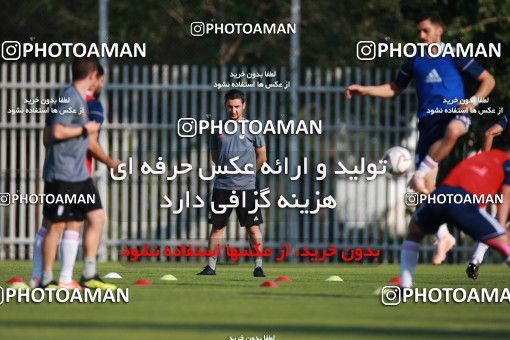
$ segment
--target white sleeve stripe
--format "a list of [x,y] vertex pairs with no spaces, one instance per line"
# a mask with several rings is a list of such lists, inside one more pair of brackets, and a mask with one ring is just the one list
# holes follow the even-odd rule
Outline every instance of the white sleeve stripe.
[[469,66],[470,64],[474,62],[474,58],[472,58],[462,69],[462,71],[466,70]]
[[404,74],[404,75],[409,77],[410,75],[402,70],[401,68],[399,71],[400,72]]
[[479,208],[479,210],[482,216],[494,227],[496,231],[500,233],[504,233],[505,231],[505,230],[494,217],[487,213],[487,211],[483,208]]

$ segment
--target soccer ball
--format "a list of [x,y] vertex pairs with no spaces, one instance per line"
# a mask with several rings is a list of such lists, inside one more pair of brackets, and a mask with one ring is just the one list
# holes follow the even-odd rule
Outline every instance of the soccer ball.
[[394,146],[385,152],[384,159],[387,163],[386,162],[387,171],[392,174],[398,176],[403,174],[407,172],[411,168],[412,162],[412,158],[410,152],[406,149],[402,147],[398,146]]

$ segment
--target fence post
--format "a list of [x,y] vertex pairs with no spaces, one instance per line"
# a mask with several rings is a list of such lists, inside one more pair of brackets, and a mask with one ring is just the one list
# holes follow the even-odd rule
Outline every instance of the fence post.
[[[299,48],[300,20],[300,0],[292,0],[291,7],[291,20],[296,26],[296,33],[291,35],[290,42],[290,120],[297,120],[299,116],[299,73],[300,71],[299,66],[300,46]],[[291,209],[289,212],[289,224],[287,227],[287,233],[286,237],[287,241],[291,241],[292,236],[296,237],[296,242],[299,229],[299,217],[297,209]],[[290,157],[290,169],[297,169],[297,158],[299,155],[298,139],[296,135],[291,135],[289,145]],[[294,181],[290,184],[291,192],[299,196],[300,185]]]

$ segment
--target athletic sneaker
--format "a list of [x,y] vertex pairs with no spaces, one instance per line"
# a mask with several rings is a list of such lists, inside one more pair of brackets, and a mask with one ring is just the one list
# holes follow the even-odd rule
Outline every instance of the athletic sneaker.
[[452,235],[448,235],[446,236],[438,239],[435,245],[435,250],[432,259],[432,264],[436,265],[440,265],[446,258],[446,255],[448,251],[454,247],[456,243],[456,239]]
[[263,269],[261,267],[257,267],[254,269],[253,276],[256,277],[265,277],[266,275],[265,276]]
[[113,291],[117,290],[117,286],[113,284],[107,283],[105,283],[97,274],[93,277],[88,279],[82,276],[80,280],[80,284],[83,288],[96,289],[98,288],[104,291],[109,289]]
[[75,281],[73,280],[72,280],[68,283],[64,283],[66,282],[60,281],[58,282],[58,286],[65,289],[72,290],[77,289],[81,291],[83,290],[83,287]]
[[196,274],[199,275],[216,275],[215,270],[214,270],[208,265],[200,272]]
[[38,288],[47,289],[47,288],[54,289],[58,289],[60,288],[57,283],[56,281],[51,281],[46,285],[42,285],[42,281],[39,285]]
[[473,263],[469,263],[466,269],[466,273],[468,277],[474,280],[476,280],[478,276],[479,266]]
[[31,289],[35,289],[35,288],[39,287],[40,279],[36,277],[32,277],[29,281],[29,283],[28,284]]

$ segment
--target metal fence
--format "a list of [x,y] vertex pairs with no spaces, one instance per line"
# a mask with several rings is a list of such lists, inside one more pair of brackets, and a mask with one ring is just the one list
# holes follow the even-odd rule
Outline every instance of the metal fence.
[[[363,156],[368,163],[380,160],[387,148],[400,144],[414,152],[417,135],[415,127],[416,96],[413,89],[408,89],[396,99],[386,100],[364,97],[347,100],[344,96],[345,86],[351,83],[383,83],[393,79],[394,70],[336,68],[332,69],[305,69],[300,84],[290,84],[297,92],[299,100],[298,118],[290,115],[290,90],[283,88],[248,87],[246,115],[250,119],[268,120],[311,119],[322,120],[323,132],[319,135],[289,137],[284,135],[266,135],[268,164],[288,157],[294,167],[307,157],[312,167],[322,161],[331,170],[339,160],[348,167],[353,167]],[[145,161],[152,165],[160,156],[169,167],[185,162],[194,166],[211,169],[207,135],[198,135],[194,138],[179,138],[176,129],[178,119],[184,117],[219,119],[225,116],[222,94],[213,84],[220,82],[231,82],[230,74],[271,71],[276,73],[275,80],[285,84],[289,79],[287,69],[192,66],[144,66],[112,65],[107,71],[106,91],[102,98],[106,108],[106,120],[101,133],[101,143],[111,157],[126,160],[131,156],[135,164]],[[279,209],[274,205],[264,211],[265,222],[262,227],[266,246],[275,247],[287,242],[294,246],[339,247],[368,246],[382,250],[384,262],[398,262],[400,244],[409,219],[403,200],[408,174],[400,178],[382,176],[370,182],[362,178],[356,181],[330,173],[323,181],[316,181],[312,171],[295,182],[284,176],[258,176],[258,188],[271,188],[270,201],[275,202],[280,194],[295,194],[301,199],[314,199],[317,191],[336,198],[338,205],[335,210],[325,209],[315,215],[301,214],[295,209]],[[189,243],[206,245],[209,229],[206,209],[189,209],[178,215],[160,207],[164,194],[174,199],[184,196],[185,191],[205,197],[210,193],[212,182],[200,181],[194,173],[168,181],[163,177],[134,174],[123,181],[113,181],[103,165],[96,170],[96,180],[108,217],[100,252],[101,259],[119,260],[120,245],[158,244],[162,246]],[[42,138],[45,115],[29,114],[7,114],[10,107],[26,108],[25,98],[56,98],[62,87],[70,81],[70,72],[67,65],[3,63],[1,67],[0,120],[0,193],[42,193],[43,185],[41,177],[44,154]],[[41,205],[11,205],[0,209],[0,259],[27,259],[31,257],[33,239],[41,220]],[[245,229],[237,227],[234,213],[224,239],[231,245],[247,246]],[[454,249],[452,261],[465,261],[471,246],[462,233],[458,234],[459,245]],[[422,248],[422,260],[430,260],[431,243]]]

